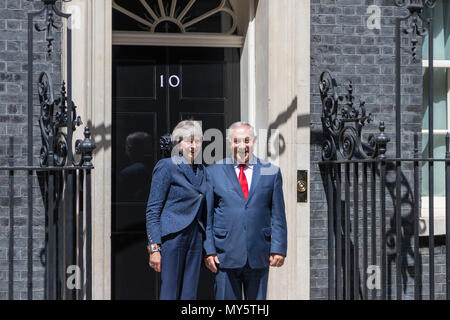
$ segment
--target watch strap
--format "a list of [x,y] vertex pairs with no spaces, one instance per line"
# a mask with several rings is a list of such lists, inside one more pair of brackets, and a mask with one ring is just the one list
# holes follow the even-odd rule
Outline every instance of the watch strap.
[[161,249],[160,245],[159,245],[155,243],[147,245],[147,249],[149,253],[152,253],[161,251]]

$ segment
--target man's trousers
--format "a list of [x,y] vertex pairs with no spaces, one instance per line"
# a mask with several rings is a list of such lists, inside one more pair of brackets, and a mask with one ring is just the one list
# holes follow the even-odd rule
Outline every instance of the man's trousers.
[[221,269],[220,264],[215,279],[215,294],[216,300],[265,300],[266,298],[269,268],[259,269],[251,269],[247,263],[243,268],[233,269]]

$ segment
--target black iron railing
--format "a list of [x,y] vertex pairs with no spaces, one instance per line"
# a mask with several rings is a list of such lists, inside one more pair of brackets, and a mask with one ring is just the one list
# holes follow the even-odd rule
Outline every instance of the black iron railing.
[[[450,233],[450,135],[446,136],[446,157],[441,159],[433,157],[433,36],[429,37],[428,45],[429,63],[428,94],[429,120],[428,159],[419,155],[419,133],[414,133],[414,158],[402,158],[401,49],[402,34],[410,38],[412,62],[422,62],[416,60],[417,50],[420,46],[420,40],[427,34],[433,35],[433,20],[424,16],[424,7],[433,8],[436,0],[394,0],[395,5],[406,8],[409,12],[407,16],[395,19],[395,46],[396,50],[395,73],[395,157],[386,157],[386,149],[390,139],[386,135],[383,121],[379,124],[380,134],[370,134],[367,142],[362,141],[362,127],[373,120],[372,115],[367,115],[363,101],[358,107],[354,107],[352,83],[347,87],[348,95],[340,96],[337,92],[337,82],[327,70],[321,75],[319,84],[323,108],[322,118],[324,139],[322,147],[322,160],[319,164],[322,173],[328,204],[328,263],[329,299],[415,299],[436,299],[436,250],[434,191],[434,163],[445,162],[445,235]],[[450,236],[440,236],[440,246],[446,250],[441,261],[444,266],[440,273],[446,279],[439,284],[445,287],[439,298],[450,299]],[[429,216],[421,218],[421,174],[423,164],[428,164],[428,197]],[[428,235],[421,238],[421,223],[424,218],[428,220]],[[413,171],[412,179],[406,176],[405,171]],[[412,284],[408,279],[408,275],[414,279]],[[408,288],[414,289],[412,294]]]
[[[8,166],[0,167],[0,176],[6,176],[8,182],[7,205],[2,204],[2,208],[8,211],[7,228],[7,238],[8,282],[8,299],[17,298],[16,285],[15,266],[19,265],[21,270],[26,263],[26,299],[34,299],[35,286],[36,260],[37,250],[41,250],[39,256],[45,271],[43,290],[45,299],[92,299],[92,247],[91,172],[94,168],[91,162],[95,143],[90,139],[91,133],[87,126],[84,130],[84,139],[73,141],[73,133],[82,123],[72,99],[72,41],[69,15],[60,11],[58,0],[42,0],[42,10],[28,13],[28,124],[27,165],[16,165],[13,149],[13,136],[10,141]],[[60,35],[57,31],[62,28],[64,19],[68,21],[66,28],[66,67],[67,82],[62,82],[57,96],[50,72],[40,72],[37,85],[33,81],[34,69],[34,55],[33,44],[35,32],[45,32],[48,45],[47,58],[51,62],[54,44],[61,42],[55,37]],[[34,242],[36,236],[33,226],[43,227],[44,222],[35,217],[42,206],[45,210],[45,248],[34,248]],[[42,144],[39,157],[33,153],[33,129],[35,108],[40,111],[39,122]],[[26,260],[21,251],[25,247],[22,242],[21,247],[16,250],[15,243],[26,238]],[[16,221],[20,221],[20,227],[26,224],[26,234],[17,232]],[[34,18],[46,14],[43,25],[34,22]],[[37,194],[33,191],[38,183],[40,191],[39,201],[35,202]],[[26,192],[18,191],[25,184],[18,179],[26,179]],[[36,88],[39,99],[38,104],[32,99]],[[24,209],[27,213],[25,224],[22,219]],[[39,159],[39,166],[34,165],[34,157]],[[20,199],[21,207],[15,205]],[[37,234],[38,239],[44,237]],[[24,292],[23,286],[19,292]]]
[[[363,142],[361,138],[363,128],[366,122],[372,122],[372,114],[367,115],[363,102],[358,108],[353,105],[352,85],[348,85],[348,94],[344,96],[337,95],[337,82],[327,70],[320,77],[320,89],[323,106],[322,118],[324,139],[322,150],[323,161],[319,162],[327,195],[328,211],[328,281],[330,299],[391,299],[393,290],[397,299],[401,299],[408,281],[404,276],[408,271],[414,279],[414,294],[409,296],[420,300],[425,294],[432,300],[435,296],[434,241],[429,241],[428,250],[429,254],[428,273],[424,275],[420,239],[422,235],[420,226],[421,168],[423,163],[445,162],[446,189],[445,193],[446,203],[445,213],[446,233],[450,232],[450,134],[446,138],[446,158],[421,158],[419,152],[419,133],[414,133],[414,158],[388,158],[385,154],[390,140],[384,132],[384,123],[380,122],[379,129],[381,133],[369,135],[368,143]],[[445,237],[445,260],[446,296],[449,300],[450,262],[450,237]],[[408,163],[413,169],[412,187],[408,178],[397,168],[408,167]],[[428,227],[428,238],[435,238],[434,229]],[[390,172],[395,173],[395,179],[387,179]],[[347,101],[342,107],[339,101]],[[406,261],[413,258],[412,265]],[[390,202],[391,206],[387,208],[386,203]],[[391,278],[394,272],[395,281]],[[392,273],[392,265],[396,269]],[[429,221],[434,217],[430,214]],[[424,287],[430,288],[424,292]]]
[[[429,159],[419,158],[418,145],[418,134],[415,139],[415,159],[399,159],[395,158],[358,160],[325,161],[320,164],[321,170],[327,178],[325,184],[328,206],[328,263],[329,299],[392,299],[394,290],[396,299],[402,299],[402,292],[406,293],[405,287],[408,281],[402,276],[407,272],[412,275],[414,291],[409,298],[422,299],[425,295],[434,300],[435,287],[434,282],[435,268],[428,262],[428,273],[422,271],[427,261],[423,261],[420,241],[422,228],[420,224],[420,175],[422,163],[445,162],[446,188],[445,196],[446,200],[445,219],[447,235],[450,229],[450,135],[446,136],[446,159]],[[411,188],[403,174],[399,180],[387,181],[387,172],[394,171],[399,162],[403,165],[413,164],[414,182]],[[450,238],[445,236],[445,268],[446,298],[450,299],[449,291],[450,259]],[[399,204],[395,190],[399,184],[404,188]],[[395,266],[395,282],[392,278],[392,268],[388,268],[388,261]],[[400,234],[392,230],[388,232],[387,228],[398,228],[402,230]],[[434,252],[433,242],[429,242],[428,252]],[[387,200],[395,204],[393,208],[386,208]],[[427,238],[435,236],[433,230],[429,229]],[[414,259],[412,264],[407,262],[408,257]],[[405,211],[405,202],[410,209]],[[400,216],[402,209],[404,213]]]
[[[0,167],[0,172],[8,172],[8,228],[7,243],[8,251],[8,299],[14,299],[15,277],[14,272],[16,263],[14,243],[18,236],[15,232],[16,211],[15,200],[20,194],[14,194],[16,176],[26,175],[32,186],[27,188],[27,208],[28,216],[26,221],[27,229],[26,237],[27,243],[26,265],[27,275],[27,299],[33,300],[35,264],[36,256],[35,249],[42,249],[40,258],[42,264],[45,268],[45,279],[44,298],[52,300],[57,299],[90,299],[92,295],[92,260],[91,243],[92,233],[91,226],[92,222],[91,205],[91,168],[75,166],[70,168],[52,167]],[[35,236],[33,228],[37,221],[33,204],[33,180],[39,182],[46,215],[45,242],[45,248],[34,248],[33,243]],[[22,256],[19,262],[24,263]]]

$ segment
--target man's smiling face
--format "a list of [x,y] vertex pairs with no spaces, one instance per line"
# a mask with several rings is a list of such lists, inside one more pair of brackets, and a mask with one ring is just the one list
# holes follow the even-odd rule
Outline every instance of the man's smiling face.
[[227,140],[232,151],[234,159],[239,163],[248,163],[250,156],[253,152],[256,140],[256,137],[254,136],[250,127],[246,125],[241,125],[231,129],[231,139]]

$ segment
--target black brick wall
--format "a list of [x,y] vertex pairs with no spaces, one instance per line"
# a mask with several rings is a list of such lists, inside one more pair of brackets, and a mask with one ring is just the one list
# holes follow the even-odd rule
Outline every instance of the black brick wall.
[[[321,72],[327,69],[333,73],[340,85],[346,85],[348,80],[352,80],[354,88],[355,102],[360,100],[366,101],[366,109],[374,115],[375,123],[366,126],[363,131],[363,138],[369,133],[378,132],[378,121],[385,121],[386,133],[391,139],[388,148],[387,157],[394,155],[395,149],[395,98],[394,94],[395,86],[394,25],[396,16],[405,16],[405,10],[395,7],[392,0],[311,0],[311,157],[313,162],[321,160],[322,127],[320,118],[322,109],[318,87],[318,82]],[[311,299],[326,299],[328,283],[327,274],[327,207],[323,181],[317,164],[312,162],[311,177],[311,283]],[[419,63],[413,64],[407,51],[410,43],[405,36],[402,40],[402,45],[405,49],[402,58],[402,157],[413,157],[413,134],[421,131],[422,111],[422,70],[420,52],[418,57]],[[445,266],[443,256],[445,249],[441,241],[437,241],[436,256],[436,298],[442,298],[445,291],[443,276]],[[405,269],[407,287],[403,297],[410,300],[413,296],[413,257],[404,249],[408,268]],[[369,16],[366,12],[369,5],[378,5],[381,9],[381,29],[370,30],[366,23]],[[421,250],[422,259],[423,299],[428,297],[428,251],[426,243],[422,241]],[[388,217],[386,229],[388,233],[395,236],[395,225],[390,218],[393,214],[393,195],[387,190],[386,213]],[[402,166],[402,173],[406,182],[402,189],[403,196],[408,192],[407,187],[413,188],[413,175],[411,164]],[[410,232],[412,211],[405,201],[402,205],[403,227],[406,232]],[[390,269],[392,276],[389,293],[395,298],[395,263]],[[412,243],[412,239],[407,237],[404,241],[409,247]],[[345,93],[344,86],[339,93]],[[406,199],[411,201],[410,194]],[[396,248],[390,248],[389,253]],[[378,219],[377,226],[381,225]]]
[[[27,13],[42,8],[42,3],[37,1],[17,0],[0,0],[0,166],[8,166],[11,162],[10,156],[13,155],[13,165],[27,165],[27,132],[28,128],[27,83]],[[14,176],[14,272],[13,276],[14,290],[14,299],[27,299],[27,227],[28,223],[27,194],[27,172],[16,172]],[[33,299],[43,299],[44,270],[39,257],[45,241],[45,219],[42,199],[37,178],[33,177],[33,288]],[[8,257],[8,227],[10,223],[9,212],[8,172],[0,171],[0,299],[8,299],[9,264]],[[51,72],[57,90],[61,81],[60,34],[55,35],[55,52],[50,58],[47,54],[47,44],[44,40],[45,34],[35,32],[34,66],[35,68],[34,81],[35,85],[40,72],[45,70]],[[38,165],[38,160],[41,143],[40,133],[38,125],[38,118],[40,111],[37,96],[37,84],[34,90],[34,117],[33,121],[34,165]],[[34,20],[42,24],[44,15]],[[12,150],[9,144],[12,138]]]

